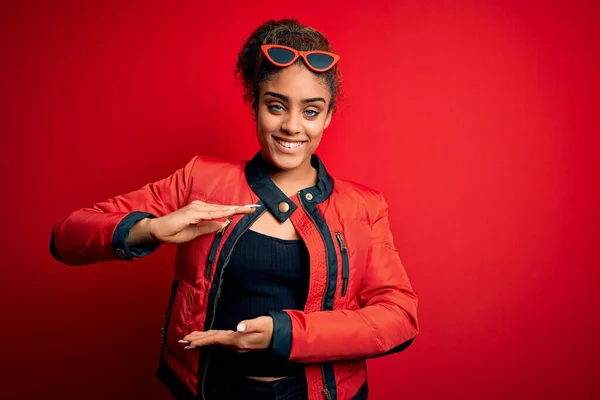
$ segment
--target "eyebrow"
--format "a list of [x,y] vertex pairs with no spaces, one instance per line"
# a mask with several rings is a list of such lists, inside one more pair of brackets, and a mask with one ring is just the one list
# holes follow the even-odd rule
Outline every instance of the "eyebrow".
[[[286,96],[282,94],[268,91],[269,92],[265,92],[265,96],[268,95],[279,99],[286,102],[289,102],[289,98]],[[320,97],[315,97],[313,98],[304,99],[303,98],[302,103],[310,103],[320,101],[324,103],[324,104],[328,104],[324,98]]]

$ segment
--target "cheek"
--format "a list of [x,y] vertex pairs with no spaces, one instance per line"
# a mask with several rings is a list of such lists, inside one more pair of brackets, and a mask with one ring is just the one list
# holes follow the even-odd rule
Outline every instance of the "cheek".
[[309,125],[306,129],[306,133],[310,138],[312,142],[318,143],[321,139],[323,134],[324,129],[324,125],[320,120],[319,123]]
[[311,136],[311,144],[313,148],[315,148],[319,145],[322,138],[322,135],[318,135],[314,136]]
[[277,128],[278,124],[277,117],[267,112],[259,112],[257,120],[257,129],[259,134],[268,134],[272,132]]

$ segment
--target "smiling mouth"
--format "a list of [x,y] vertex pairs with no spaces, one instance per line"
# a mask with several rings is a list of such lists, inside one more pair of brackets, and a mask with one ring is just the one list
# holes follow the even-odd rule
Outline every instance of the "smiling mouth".
[[303,145],[307,141],[286,141],[282,139],[275,137],[274,138],[274,139],[277,143],[286,148],[291,149],[295,149]]

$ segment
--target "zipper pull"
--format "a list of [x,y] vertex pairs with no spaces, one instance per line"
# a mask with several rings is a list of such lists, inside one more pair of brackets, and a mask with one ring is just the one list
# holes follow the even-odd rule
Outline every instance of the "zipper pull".
[[225,232],[233,220],[232,218],[228,218],[226,221],[224,226],[218,232],[217,230],[217,234],[222,236]]
[[325,399],[330,400],[332,400],[332,398],[328,389],[323,389],[321,393]]
[[210,280],[210,276],[212,269],[213,265],[215,261],[218,247],[224,234],[229,226],[233,220],[232,218],[228,218],[226,221],[224,226],[217,232],[214,240],[209,251],[205,274],[206,278]]
[[342,285],[341,296],[345,296],[347,289],[349,277],[349,268],[348,261],[347,248],[343,236],[341,232],[336,232],[335,234],[340,246],[340,248],[342,259]]
[[340,248],[342,251],[346,251],[347,250],[344,239],[341,233],[340,232],[336,232],[335,234],[340,244]]

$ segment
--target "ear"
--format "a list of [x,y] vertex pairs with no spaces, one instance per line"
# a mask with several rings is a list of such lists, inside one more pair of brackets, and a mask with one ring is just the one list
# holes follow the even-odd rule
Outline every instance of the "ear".
[[332,117],[332,111],[328,111],[328,114],[327,114],[325,123],[324,128],[325,130],[328,127],[331,121]]

